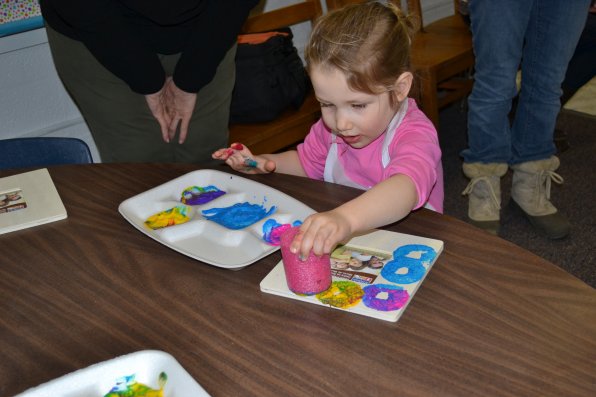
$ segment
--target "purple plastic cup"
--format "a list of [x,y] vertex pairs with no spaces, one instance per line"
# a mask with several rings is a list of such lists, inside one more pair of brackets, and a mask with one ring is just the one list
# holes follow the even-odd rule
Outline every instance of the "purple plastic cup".
[[317,256],[311,252],[306,260],[300,260],[298,254],[295,254],[290,251],[290,245],[300,228],[298,227],[292,227],[283,232],[280,239],[280,244],[283,262],[288,288],[293,292],[297,294],[312,295],[319,293],[328,289],[331,284],[331,275],[330,258],[328,254],[320,256]]

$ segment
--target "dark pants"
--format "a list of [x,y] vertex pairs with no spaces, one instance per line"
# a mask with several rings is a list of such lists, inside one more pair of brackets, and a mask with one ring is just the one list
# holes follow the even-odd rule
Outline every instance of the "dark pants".
[[[163,141],[160,126],[150,111],[143,95],[133,92],[125,82],[115,76],[99,63],[81,42],[69,38],[46,26],[50,46],[55,65],[61,80],[78,107],[91,132],[103,162],[181,162],[204,163],[211,162],[211,152],[228,145],[228,124],[230,103],[235,80],[235,59],[236,45],[230,49],[220,64],[213,80],[198,93],[195,109],[190,123],[187,138],[183,144],[179,144],[176,136],[169,144]],[[159,55],[167,75],[172,75],[179,56],[180,55]]]
[[570,96],[595,76],[596,76],[596,14],[589,14],[587,21],[576,48],[574,54],[569,63],[565,79],[563,82],[563,88],[566,94]]

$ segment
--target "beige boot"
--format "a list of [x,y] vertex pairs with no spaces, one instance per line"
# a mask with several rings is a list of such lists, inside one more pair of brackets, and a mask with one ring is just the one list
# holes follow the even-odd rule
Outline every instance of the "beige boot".
[[550,201],[550,195],[551,181],[561,184],[564,180],[561,176],[554,172],[560,165],[559,159],[554,155],[549,158],[543,160],[531,161],[510,166],[514,171],[512,183],[512,190],[511,194],[514,204],[518,205],[535,228],[546,234],[550,239],[559,239],[565,237],[569,234],[570,224],[566,217],[559,212],[557,210]]
[[469,201],[468,216],[474,225],[496,235],[499,229],[501,199],[500,178],[507,172],[508,168],[507,164],[503,163],[463,163],[463,172],[471,181],[462,193],[464,195],[469,195]]

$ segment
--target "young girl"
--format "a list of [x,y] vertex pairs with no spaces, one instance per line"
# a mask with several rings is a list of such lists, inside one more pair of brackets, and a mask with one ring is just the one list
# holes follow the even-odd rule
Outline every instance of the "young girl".
[[444,191],[440,149],[436,131],[433,125],[408,96],[414,75],[409,71],[409,45],[413,24],[395,5],[370,2],[346,7],[323,15],[314,28],[305,52],[306,65],[317,98],[321,105],[322,118],[314,124],[304,142],[296,150],[255,156],[239,142],[213,153],[213,158],[223,160],[235,170],[247,173],[268,173],[273,171],[323,180],[366,190],[362,195],[330,211],[311,215],[303,223],[291,246],[292,251],[306,258],[311,250],[318,255],[331,252],[337,244],[354,234],[398,221],[414,210],[423,206],[442,212]]

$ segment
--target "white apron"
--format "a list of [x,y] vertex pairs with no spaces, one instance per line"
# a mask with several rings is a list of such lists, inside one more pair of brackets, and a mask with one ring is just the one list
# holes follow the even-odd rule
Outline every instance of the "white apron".
[[[336,141],[337,136],[333,133],[331,146],[325,163],[324,176],[325,181],[339,184],[364,190],[369,190],[372,186],[363,186],[349,178],[346,174],[339,160],[338,151],[338,146]],[[406,99],[388,126],[384,139],[382,150],[382,164],[383,168],[387,167],[390,161],[389,150],[389,146],[393,139],[397,129],[403,120],[408,108],[408,102]],[[423,207],[436,211],[436,209],[427,201]]]

